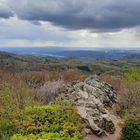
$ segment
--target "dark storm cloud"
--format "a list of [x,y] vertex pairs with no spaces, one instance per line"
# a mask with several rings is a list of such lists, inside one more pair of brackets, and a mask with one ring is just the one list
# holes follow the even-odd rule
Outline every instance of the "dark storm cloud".
[[36,21],[35,23],[39,23],[37,21],[48,21],[56,25],[62,26],[62,27],[70,29],[88,29],[92,31],[104,32],[109,31],[117,31],[122,29],[127,28],[135,27],[140,25],[140,0],[18,0],[18,2],[15,2],[15,0],[7,0],[7,4],[15,13],[19,18],[31,21],[32,22]]
[[0,18],[8,18],[12,16],[13,16],[13,14],[11,10],[7,7],[2,5],[0,5]]

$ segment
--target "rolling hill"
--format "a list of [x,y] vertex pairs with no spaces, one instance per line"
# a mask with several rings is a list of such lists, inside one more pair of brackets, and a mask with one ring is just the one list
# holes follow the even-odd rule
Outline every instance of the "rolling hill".
[[133,63],[129,62],[128,62],[125,60],[120,60],[104,58],[100,58],[92,60],[93,59],[82,59],[74,57],[66,57],[62,58],[58,57],[42,56],[26,55],[21,55],[12,53],[4,52],[0,52],[0,69],[5,69],[10,70],[8,69],[13,69],[17,71],[38,71],[40,70],[59,71],[71,69],[89,73],[93,73],[100,74],[105,72],[115,74],[119,74],[124,71],[128,70],[132,65],[133,67]]

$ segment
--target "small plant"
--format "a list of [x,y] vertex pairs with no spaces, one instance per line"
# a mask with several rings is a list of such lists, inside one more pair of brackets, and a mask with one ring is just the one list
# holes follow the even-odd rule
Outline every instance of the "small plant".
[[136,120],[131,120],[133,119],[126,121],[123,127],[122,132],[121,140],[140,140],[140,121]]

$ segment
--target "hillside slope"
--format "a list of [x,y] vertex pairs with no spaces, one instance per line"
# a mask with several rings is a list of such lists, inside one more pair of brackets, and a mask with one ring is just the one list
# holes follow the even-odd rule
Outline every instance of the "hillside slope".
[[107,72],[108,73],[115,74],[119,74],[124,71],[127,71],[133,64],[123,60],[116,60],[112,59],[100,58],[95,60],[79,59],[81,58],[71,57],[60,58],[56,57],[41,57],[29,55],[20,55],[4,52],[0,52],[0,69],[6,69],[11,70],[13,69],[17,71],[32,71],[47,70],[51,70],[58,71],[67,70],[71,69],[94,74],[99,74]]

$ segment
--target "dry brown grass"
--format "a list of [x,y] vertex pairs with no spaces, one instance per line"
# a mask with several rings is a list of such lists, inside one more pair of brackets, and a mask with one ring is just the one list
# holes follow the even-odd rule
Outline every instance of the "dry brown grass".
[[27,106],[29,106],[37,104],[45,104],[49,102],[51,100],[58,94],[58,90],[62,87],[62,83],[64,84],[69,83],[75,80],[81,80],[85,79],[86,75],[84,74],[79,73],[75,71],[65,71],[61,72],[47,71],[43,71],[35,72],[37,71],[27,72],[14,72],[2,70],[0,70],[0,117],[6,117],[13,112],[17,113],[20,110]]
[[59,80],[61,79],[65,81],[66,82],[71,82],[77,80],[84,80],[88,75],[78,72],[79,71],[69,70],[60,72],[50,71],[39,71],[23,72],[17,72],[15,73],[7,71],[1,70],[0,71],[0,82],[2,81],[6,81],[14,84],[15,82],[15,84],[20,81],[22,81],[32,86],[35,85],[40,84],[41,87],[46,81],[50,81]]

